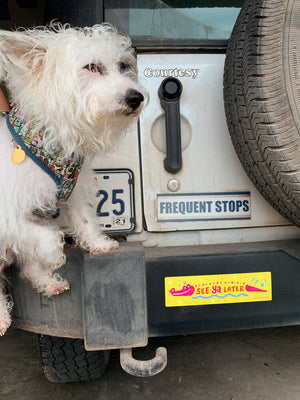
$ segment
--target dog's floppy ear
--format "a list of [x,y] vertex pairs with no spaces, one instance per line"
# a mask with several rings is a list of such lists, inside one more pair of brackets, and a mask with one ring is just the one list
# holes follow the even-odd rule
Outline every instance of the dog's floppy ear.
[[2,57],[7,60],[14,65],[24,70],[37,72],[42,66],[45,53],[46,53],[46,48],[36,42],[26,35],[18,32],[0,32],[0,52]]

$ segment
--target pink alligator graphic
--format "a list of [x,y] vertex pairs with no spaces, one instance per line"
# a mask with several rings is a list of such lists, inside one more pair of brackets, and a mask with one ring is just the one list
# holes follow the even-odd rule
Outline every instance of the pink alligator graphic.
[[195,290],[194,286],[192,286],[188,284],[187,286],[183,286],[183,289],[176,291],[175,292],[175,288],[173,288],[169,291],[172,295],[173,296],[190,296],[194,294]]

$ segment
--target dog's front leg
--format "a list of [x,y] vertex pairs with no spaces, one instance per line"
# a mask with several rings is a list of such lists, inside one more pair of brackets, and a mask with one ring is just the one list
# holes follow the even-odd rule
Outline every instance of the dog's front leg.
[[11,323],[11,319],[10,312],[12,308],[12,302],[4,292],[4,287],[5,279],[2,275],[2,273],[0,273],[0,336],[3,336],[6,331],[10,325]]
[[84,250],[89,252],[91,254],[105,253],[117,249],[119,246],[118,242],[101,233],[95,222],[95,215],[93,215],[93,209],[88,203],[80,189],[76,187],[68,201],[67,213],[69,222],[71,225],[71,229],[77,244]]
[[53,226],[48,225],[44,225],[26,220],[25,220],[23,224],[19,224],[18,235],[15,239],[15,245],[17,252],[18,263],[21,265],[30,262],[37,261],[44,268],[52,271],[61,267],[65,262],[66,258],[64,252],[64,236],[63,232]]
[[30,281],[34,288],[48,296],[59,294],[69,289],[69,285],[67,281],[63,280],[59,275],[52,272],[64,264],[66,259],[63,251],[64,245],[63,233],[55,227],[27,221],[23,225],[19,232],[19,236],[16,240],[17,250],[17,261],[20,267],[21,277]]
[[33,286],[38,292],[42,292],[44,294],[48,297],[62,293],[69,289],[69,283],[65,280],[60,277],[57,273],[53,274],[51,271],[46,269],[39,264],[39,262],[33,260],[25,263],[21,266],[21,277],[30,281]]

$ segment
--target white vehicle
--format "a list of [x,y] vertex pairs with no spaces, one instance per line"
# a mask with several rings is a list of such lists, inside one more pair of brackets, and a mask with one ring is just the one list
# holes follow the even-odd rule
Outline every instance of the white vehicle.
[[[91,0],[90,7],[81,13],[62,10],[56,15],[47,15],[76,24],[112,23],[121,31],[130,35],[137,53],[140,82],[149,90],[150,100],[137,125],[125,136],[115,152],[95,160],[95,215],[101,227],[122,242],[117,252],[91,257],[71,248],[63,273],[70,283],[71,291],[58,297],[47,299],[32,291],[29,285],[19,280],[12,270],[15,326],[39,334],[43,367],[47,378],[55,382],[82,380],[99,377],[106,368],[109,349],[120,349],[122,367],[132,375],[147,376],[160,372],[167,363],[166,350],[160,348],[152,361],[133,360],[131,348],[146,346],[149,337],[299,324],[300,318],[300,94],[300,48],[297,21],[300,14],[300,0],[241,0],[113,1],[103,2],[103,8]],[[76,356],[85,361],[78,366]],[[81,14],[82,23],[74,18]]]

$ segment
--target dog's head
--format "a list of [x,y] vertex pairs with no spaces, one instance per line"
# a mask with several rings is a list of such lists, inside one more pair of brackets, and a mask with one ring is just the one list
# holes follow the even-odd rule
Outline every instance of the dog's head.
[[118,34],[115,29],[108,25],[96,25],[90,28],[72,28],[58,24],[51,24],[50,28],[43,28],[13,32],[0,31],[0,77],[5,81],[11,96],[11,102],[18,107],[22,116],[33,122],[36,129],[44,128],[47,140],[51,142],[59,141],[68,152],[93,153],[114,147],[115,140],[140,113],[147,93],[137,82],[137,69],[135,56],[128,37]]

